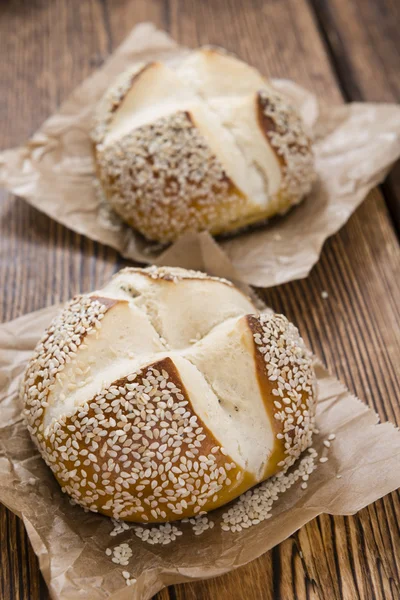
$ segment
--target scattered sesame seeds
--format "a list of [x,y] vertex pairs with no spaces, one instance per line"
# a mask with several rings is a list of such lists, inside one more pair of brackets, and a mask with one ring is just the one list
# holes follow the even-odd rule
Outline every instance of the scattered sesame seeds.
[[331,441],[335,440],[336,436],[335,434],[331,433],[330,435],[329,433],[328,440]]
[[324,456],[320,458],[319,461],[321,463],[326,463],[328,461],[328,457]]
[[327,299],[329,296],[328,292],[324,290],[324,291],[321,292],[321,296],[323,299]]
[[193,531],[196,536],[203,534],[206,530],[214,528],[214,522],[206,516],[202,515],[203,516],[198,516],[194,518],[189,519],[189,522],[192,526]]
[[[314,471],[316,467],[314,455],[306,454],[298,463],[297,467],[290,472],[285,473],[281,472],[257,486],[249,490],[240,496],[227,511],[222,514],[221,529],[225,531],[238,532],[242,530],[258,524],[272,516],[271,512],[273,504],[278,498],[279,495],[283,493],[306,474],[309,475]],[[300,486],[304,489],[304,483]]]
[[122,574],[123,578],[125,579],[127,587],[128,586],[132,586],[137,581],[136,578],[132,577],[132,575],[127,571],[123,571]]
[[182,531],[175,525],[170,523],[162,524],[149,528],[137,526],[133,526],[134,534],[143,541],[151,545],[156,545],[158,544],[167,545],[176,540],[180,536],[182,535]]
[[129,524],[127,522],[121,521],[115,519],[111,519],[114,529],[110,532],[110,536],[114,537],[130,529],[131,528]]
[[133,553],[131,549],[127,543],[122,543],[112,549],[108,547],[105,552],[107,556],[112,556],[112,560],[115,564],[119,564],[123,566],[127,566],[131,557],[132,557]]
[[[301,458],[296,468],[290,472],[280,473],[246,492],[236,499],[227,511],[223,512],[220,526],[223,531],[237,532],[258,524],[272,516],[271,512],[274,503],[278,497],[292,486],[300,479],[308,478],[316,468],[315,460],[317,454],[313,448],[313,453],[309,453]],[[167,545],[176,540],[179,536],[183,535],[183,531],[178,528],[178,522],[148,526],[133,525],[134,534],[143,541],[152,545]],[[202,515],[192,518],[185,518],[181,520],[181,524],[190,524],[194,534],[197,536],[214,527],[215,523],[207,516]],[[307,488],[307,484],[304,480],[301,485],[302,490]]]

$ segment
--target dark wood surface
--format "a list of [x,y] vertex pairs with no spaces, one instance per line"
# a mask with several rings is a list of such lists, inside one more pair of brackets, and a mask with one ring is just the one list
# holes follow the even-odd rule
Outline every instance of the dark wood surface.
[[[268,75],[290,77],[333,104],[345,100],[398,101],[400,93],[399,35],[400,5],[397,0],[174,0],[34,0],[18,1],[2,0],[0,7],[0,148],[21,144],[84,77],[96,69],[136,23],[149,19],[170,32],[179,42],[192,46],[211,42],[227,47]],[[400,251],[394,225],[400,203],[398,167],[381,190],[374,190],[341,231],[326,243],[320,260],[308,279],[264,291],[265,301],[297,323],[312,348],[349,388],[377,411],[383,420],[389,419],[400,425],[400,386],[398,368],[400,361],[399,309]],[[397,491],[351,517],[320,516],[263,557],[222,578],[167,588],[157,595],[157,600],[227,600],[238,598],[252,600],[365,600],[400,599],[400,497]],[[0,256],[1,322],[102,285],[123,263],[113,250],[87,240],[55,223],[20,200],[0,191]],[[47,600],[48,594],[21,522],[4,507],[0,507],[0,600]],[[328,299],[321,298],[322,290],[328,291]]]
[[[344,97],[347,101],[400,102],[400,36],[399,32],[400,16],[400,2],[396,0],[332,0],[311,0],[315,12],[316,20],[325,43],[325,47]],[[398,163],[383,186],[388,207],[398,234],[400,230],[400,166]]]

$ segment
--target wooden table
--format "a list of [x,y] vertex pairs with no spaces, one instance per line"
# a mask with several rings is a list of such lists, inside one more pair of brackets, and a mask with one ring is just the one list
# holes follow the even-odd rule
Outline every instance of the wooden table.
[[[208,43],[223,45],[271,76],[290,77],[333,104],[347,100],[398,101],[400,97],[400,48],[397,42],[400,7],[398,0],[156,0],[33,0],[19,1],[3,0],[0,5],[0,147],[5,148],[24,142],[77,84],[103,62],[136,23],[148,19],[165,29],[180,42],[191,46]],[[398,367],[400,363],[399,311],[400,253],[395,229],[399,226],[400,189],[400,169],[396,169],[381,188],[373,192],[341,231],[326,243],[320,260],[308,279],[264,291],[264,297],[270,305],[296,322],[314,350],[351,390],[377,410],[382,419],[400,423]],[[397,491],[351,517],[320,516],[262,558],[222,578],[167,588],[157,595],[158,600],[296,599],[395,600],[400,598],[400,503]],[[0,192],[0,260],[1,318],[2,322],[101,285],[123,264],[116,252],[69,231],[16,198]],[[49,596],[20,520],[0,506],[0,597],[4,600],[45,600]],[[323,290],[328,291],[328,299],[320,297]]]

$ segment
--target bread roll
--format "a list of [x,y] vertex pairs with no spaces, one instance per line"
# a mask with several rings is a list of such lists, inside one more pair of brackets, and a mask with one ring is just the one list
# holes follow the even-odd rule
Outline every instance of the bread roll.
[[140,65],[123,74],[108,91],[98,107],[92,134],[98,175],[105,197],[122,219],[149,239],[161,242],[171,242],[187,231],[207,230],[214,234],[228,233],[287,211],[310,191],[314,176],[312,149],[299,115],[277,91],[252,67],[220,50],[204,48],[194,52],[176,68],[157,62]]
[[228,281],[181,269],[152,267],[147,269],[125,268],[102,290],[73,298],[48,328],[29,362],[22,385],[24,413],[31,436],[64,491],[83,507],[120,519],[145,523],[175,520],[208,512],[230,501],[257,483],[290,466],[311,443],[316,403],[315,380],[310,353],[305,347],[296,328],[281,315],[260,315],[251,301]]

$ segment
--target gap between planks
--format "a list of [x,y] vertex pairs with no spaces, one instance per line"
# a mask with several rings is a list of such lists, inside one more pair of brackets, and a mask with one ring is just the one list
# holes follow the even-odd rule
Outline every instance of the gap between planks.
[[[359,21],[363,22],[363,9],[370,8],[372,2],[377,6],[385,3],[378,0],[336,0],[327,2],[323,0],[307,0],[318,30],[338,86],[346,102],[352,102],[371,101],[369,94],[365,92],[364,86],[360,84],[358,74],[360,70],[352,61],[352,44],[362,46],[361,41],[356,38],[352,43],[341,35],[341,24],[337,16],[340,11],[358,9]],[[398,239],[400,239],[400,164],[397,162],[383,183],[378,186],[385,201],[392,224]],[[380,75],[381,93],[380,100],[395,102],[400,101],[400,94],[396,87],[391,84],[383,70],[379,69]],[[374,40],[369,39],[369,51],[378,56]],[[345,20],[349,31],[353,28],[351,16],[346,14]],[[377,74],[377,68],[374,63],[371,67],[373,74]],[[379,56],[377,63],[386,61]],[[397,73],[400,71],[400,57],[399,58]],[[397,16],[393,15],[392,19],[396,20]],[[391,53],[391,61],[393,64],[393,57]],[[369,84],[373,85],[372,79]]]

